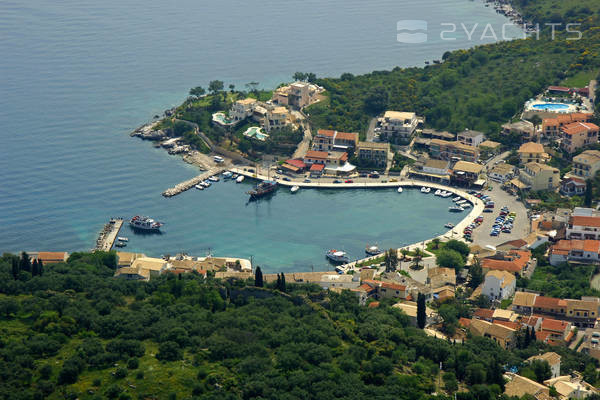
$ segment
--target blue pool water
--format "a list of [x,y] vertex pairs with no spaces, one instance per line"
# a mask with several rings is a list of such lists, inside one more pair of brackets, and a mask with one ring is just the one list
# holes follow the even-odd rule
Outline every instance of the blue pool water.
[[[168,200],[159,194],[173,185],[196,175],[198,170],[148,143],[127,136],[129,132],[165,109],[181,103],[190,88],[217,79],[243,89],[248,82],[257,81],[264,87],[274,87],[297,71],[313,72],[320,76],[339,76],[342,72],[362,73],[402,66],[423,65],[425,60],[440,59],[445,51],[479,45],[494,39],[479,40],[488,23],[499,33],[507,20],[479,1],[459,0],[307,0],[221,1],[97,0],[4,0],[0,2],[0,172],[0,251],[43,250],[86,250],[93,246],[97,233],[111,216],[149,215],[167,223],[162,236],[133,236],[126,227],[122,235],[130,237],[129,249],[153,255],[183,251],[200,255],[210,247],[215,255],[252,256],[257,264],[268,266],[268,271],[308,270],[322,266],[326,248],[342,248],[355,257],[361,255],[366,243],[377,242],[384,247],[423,240],[443,231],[443,225],[461,217],[447,213],[448,202],[431,196],[427,200],[418,193],[398,194],[394,191],[300,191],[295,197],[282,190],[269,201],[246,204],[248,184],[219,183],[204,191],[193,190]],[[397,42],[397,21],[425,18],[428,22],[428,43],[408,44]],[[454,41],[440,40],[447,21],[475,29],[470,41],[463,29],[457,29]]]
[[561,103],[545,103],[541,104],[536,104],[531,107],[535,109],[538,110],[554,111],[565,110],[569,108],[569,105]]

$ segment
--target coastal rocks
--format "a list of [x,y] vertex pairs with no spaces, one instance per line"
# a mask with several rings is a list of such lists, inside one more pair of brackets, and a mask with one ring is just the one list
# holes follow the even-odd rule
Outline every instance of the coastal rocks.
[[158,125],[158,122],[152,122],[154,123],[147,124],[137,129],[131,133],[131,136],[139,137],[144,140],[163,140],[169,137],[163,130],[154,128]]

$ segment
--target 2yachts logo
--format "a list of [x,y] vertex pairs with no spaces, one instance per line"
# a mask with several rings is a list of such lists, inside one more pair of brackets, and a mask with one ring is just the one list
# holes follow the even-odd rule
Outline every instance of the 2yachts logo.
[[427,42],[428,38],[427,32],[428,28],[428,23],[424,20],[401,20],[397,22],[397,41],[403,43],[422,43]]

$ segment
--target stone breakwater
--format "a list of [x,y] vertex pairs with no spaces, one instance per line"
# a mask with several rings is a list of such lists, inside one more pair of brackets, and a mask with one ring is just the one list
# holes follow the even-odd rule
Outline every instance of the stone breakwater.
[[213,168],[193,178],[178,184],[172,188],[166,190],[161,194],[165,197],[172,197],[190,189],[196,185],[214,175],[222,173],[226,168]]

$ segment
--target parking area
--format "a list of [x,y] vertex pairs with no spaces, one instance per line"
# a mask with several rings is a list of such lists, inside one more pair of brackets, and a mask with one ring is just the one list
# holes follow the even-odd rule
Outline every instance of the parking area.
[[[530,226],[526,208],[516,197],[509,194],[500,189],[500,185],[493,186],[493,191],[485,192],[494,202],[493,212],[487,213],[482,213],[483,221],[480,226],[474,229],[472,235],[473,243],[483,247],[487,245],[496,246],[507,241],[519,239],[526,237],[529,233]],[[501,232],[496,236],[491,236],[490,233],[497,217],[498,217],[503,207],[507,207],[509,213],[514,213],[515,215],[510,234]]]

